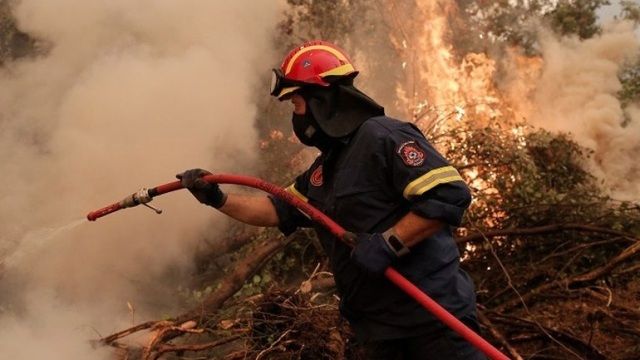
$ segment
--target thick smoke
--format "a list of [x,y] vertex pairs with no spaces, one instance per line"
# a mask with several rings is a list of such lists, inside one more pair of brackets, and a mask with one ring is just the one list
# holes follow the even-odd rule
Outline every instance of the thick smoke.
[[[20,28],[42,40],[43,55],[0,68],[0,171],[5,181],[0,193],[0,261],[5,260],[0,272],[0,349],[12,359],[77,359],[104,358],[103,352],[91,350],[86,340],[96,336],[91,327],[105,334],[131,323],[127,301],[135,307],[137,320],[146,315],[158,317],[176,301],[162,290],[161,284],[186,268],[196,242],[214,220],[218,232],[224,230],[222,220],[213,210],[198,205],[187,193],[174,193],[153,202],[166,211],[161,217],[141,207],[115,214],[91,224],[79,220],[89,211],[116,201],[144,186],[151,186],[173,180],[173,174],[190,167],[204,167],[217,171],[247,173],[255,154],[256,134],[252,124],[257,111],[252,96],[259,81],[272,64],[268,38],[278,17],[279,4],[271,1],[143,1],[22,0],[14,10]],[[178,281],[177,274],[168,280]]]
[[622,200],[640,201],[640,113],[637,106],[631,105],[625,110],[616,96],[621,87],[617,74],[625,63],[640,56],[640,42],[633,30],[631,24],[623,22],[607,25],[602,34],[593,38],[582,41],[575,38],[557,38],[549,34],[542,36],[541,46],[544,62],[542,75],[537,84],[531,118],[533,124],[556,131],[570,132],[580,144],[594,151],[589,166],[592,173],[602,180],[613,197]]

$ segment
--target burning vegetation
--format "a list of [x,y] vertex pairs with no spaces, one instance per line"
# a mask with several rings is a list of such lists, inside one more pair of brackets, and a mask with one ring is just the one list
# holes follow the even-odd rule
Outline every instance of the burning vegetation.
[[[473,191],[474,200],[457,235],[465,269],[475,280],[483,335],[513,359],[634,359],[640,358],[640,179],[640,42],[636,33],[639,9],[630,2],[622,2],[623,14],[629,21],[599,27],[594,13],[606,1],[372,1],[353,0],[333,1],[289,0],[274,43],[283,52],[301,39],[324,38],[349,49],[362,73],[358,86],[386,105],[387,114],[415,123],[460,172]],[[94,341],[95,347],[110,346],[120,359],[182,359],[191,357],[233,359],[361,359],[347,325],[339,318],[331,274],[317,239],[312,232],[300,231],[286,239],[273,230],[245,228],[235,225],[223,233],[206,236],[194,257],[195,266],[189,282],[173,293],[179,308],[166,319],[146,321]],[[261,177],[285,186],[314,157],[296,141],[287,122],[289,108],[275,104],[260,91],[258,107]],[[38,52],[37,40],[22,41]],[[3,55],[0,63],[13,61],[14,55]]]

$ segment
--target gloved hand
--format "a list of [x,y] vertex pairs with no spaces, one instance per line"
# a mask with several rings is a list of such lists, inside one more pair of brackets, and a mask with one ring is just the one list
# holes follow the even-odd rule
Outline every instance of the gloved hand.
[[356,243],[351,256],[354,261],[363,269],[371,273],[378,275],[383,275],[385,271],[398,257],[387,244],[382,234],[378,233],[371,234],[365,233],[355,234],[356,238]]
[[199,168],[195,168],[176,175],[176,178],[180,179],[183,187],[189,190],[192,194],[200,203],[211,206],[215,208],[219,208],[223,206],[228,196],[222,192],[218,184],[208,182],[202,179],[203,176],[211,174],[210,172]]

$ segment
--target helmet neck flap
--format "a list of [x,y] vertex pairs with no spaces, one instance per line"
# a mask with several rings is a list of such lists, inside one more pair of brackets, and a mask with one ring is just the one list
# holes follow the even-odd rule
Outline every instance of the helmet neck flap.
[[327,88],[315,86],[310,86],[302,88],[299,92],[301,96],[305,99],[307,112],[311,112],[313,117],[322,131],[332,138],[341,138],[350,135],[363,123],[370,118],[376,116],[384,115],[384,108],[378,104],[372,99],[352,85],[350,81],[333,84]]

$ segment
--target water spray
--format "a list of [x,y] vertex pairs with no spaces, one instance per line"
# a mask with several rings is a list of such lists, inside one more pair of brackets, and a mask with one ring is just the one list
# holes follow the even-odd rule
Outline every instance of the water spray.
[[[509,360],[509,358],[459,320],[393,268],[389,267],[385,271],[385,277],[420,304],[434,316],[493,360]],[[239,175],[221,174],[210,174],[203,177],[206,182],[221,184],[231,184],[247,186],[262,190],[285,201],[300,210],[316,222],[323,226],[341,241],[353,246],[353,234],[347,231],[319,210],[280,187],[257,178]],[[179,180],[151,188],[144,188],[126,197],[120,201],[89,213],[86,219],[93,221],[122,209],[142,205],[154,210],[157,214],[161,214],[162,210],[147,205],[154,197],[184,188]]]

